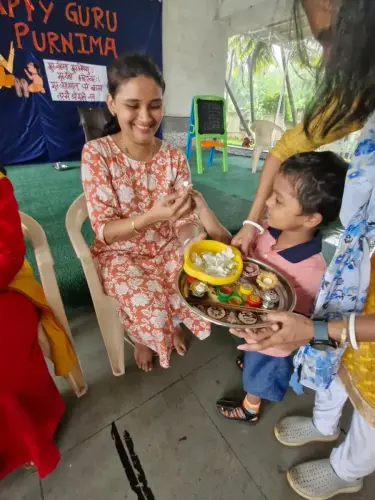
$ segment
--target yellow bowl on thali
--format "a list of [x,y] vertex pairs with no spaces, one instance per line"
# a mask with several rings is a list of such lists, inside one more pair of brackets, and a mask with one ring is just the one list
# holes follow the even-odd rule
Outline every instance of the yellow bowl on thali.
[[230,247],[234,254],[234,260],[237,265],[232,275],[224,277],[213,276],[206,273],[195,265],[192,260],[192,255],[195,254],[199,255],[208,252],[218,253],[227,249],[228,245],[220,242],[208,240],[203,240],[194,243],[189,247],[185,255],[184,270],[186,274],[198,280],[212,285],[219,286],[231,284],[239,279],[243,270],[243,262],[241,254],[239,250],[233,247]]

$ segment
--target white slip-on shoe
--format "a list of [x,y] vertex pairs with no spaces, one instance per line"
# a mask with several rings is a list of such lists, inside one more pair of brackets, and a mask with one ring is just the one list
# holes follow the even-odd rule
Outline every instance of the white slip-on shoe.
[[328,500],[340,494],[351,494],[359,492],[363,486],[363,479],[352,482],[348,482],[341,479],[335,472],[332,467],[329,459],[323,459],[298,465],[291,469],[287,474],[288,481],[292,489],[303,498],[310,500]]
[[296,416],[291,416],[283,419],[275,426],[274,431],[275,436],[279,442],[288,447],[295,447],[302,446],[309,443],[316,442],[332,442],[338,439],[340,433],[340,429],[337,430],[336,434],[327,436],[321,433],[315,426],[311,418]]

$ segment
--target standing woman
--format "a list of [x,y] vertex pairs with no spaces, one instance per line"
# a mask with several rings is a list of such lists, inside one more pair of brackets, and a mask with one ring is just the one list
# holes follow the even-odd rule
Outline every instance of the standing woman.
[[161,366],[168,369],[172,348],[182,355],[186,350],[183,333],[177,322],[182,321],[201,340],[210,334],[210,324],[199,318],[181,303],[176,288],[176,277],[182,265],[184,249],[199,233],[199,219],[193,212],[189,186],[191,182],[189,166],[183,152],[154,137],[163,117],[163,97],[165,85],[162,75],[153,61],[141,54],[121,55],[108,70],[109,93],[107,103],[113,118],[106,127],[104,138],[85,144],[82,156],[82,179],[90,219],[96,238],[91,250],[100,269],[105,292],[117,300],[120,318],[135,347],[134,355],[138,366],[145,371],[151,371],[154,352],[158,355]]
[[[320,77],[320,83],[316,99],[306,114],[305,130],[308,135],[319,119],[323,138],[344,125],[347,129],[361,122],[365,124],[348,172],[340,217],[344,228],[335,256],[325,276],[318,294],[313,320],[291,313],[275,313],[268,316],[275,323],[272,328],[255,335],[250,330],[244,333],[244,338],[256,339],[256,344],[241,346],[242,350],[255,351],[277,346],[296,348],[312,341],[322,349],[335,347],[334,342],[347,346],[338,375],[331,383],[328,390],[317,389],[313,419],[302,417],[287,417],[275,427],[275,436],[285,446],[298,446],[317,441],[335,442],[340,434],[339,422],[345,402],[349,397],[354,407],[352,423],[345,441],[331,453],[330,459],[314,461],[298,465],[288,472],[288,479],[292,488],[303,498],[325,500],[342,493],[356,493],[362,488],[363,478],[375,471],[375,258],[371,258],[375,245],[375,54],[373,46],[373,28],[375,24],[375,1],[369,0],[295,0],[296,8],[303,5],[314,34],[326,44],[325,68]],[[320,118],[330,106],[332,111],[322,122]],[[296,18],[298,27],[301,19],[297,14]]]

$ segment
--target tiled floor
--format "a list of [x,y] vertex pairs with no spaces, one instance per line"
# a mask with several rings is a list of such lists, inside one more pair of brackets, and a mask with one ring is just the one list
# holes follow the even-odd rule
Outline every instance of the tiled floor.
[[[89,386],[89,392],[79,401],[71,394],[64,381],[60,382],[68,410],[57,435],[62,453],[62,460],[56,471],[40,483],[35,473],[20,470],[9,476],[0,483],[0,500],[134,500],[138,499],[157,500],[223,500],[231,497],[240,500],[295,500],[299,498],[289,489],[284,474],[291,465],[309,457],[326,456],[331,446],[319,445],[292,450],[282,447],[273,436],[273,426],[281,416],[298,411],[309,415],[312,405],[312,397],[297,397],[291,392],[282,404],[265,406],[261,421],[255,426],[227,421],[218,415],[215,408],[215,401],[224,394],[237,393],[240,386],[240,373],[235,365],[236,345],[225,330],[215,329],[208,341],[192,341],[188,355],[183,358],[174,355],[172,366],[168,371],[157,368],[150,374],[143,374],[135,366],[128,351],[127,375],[120,378],[113,378],[94,315],[90,312],[72,320],[72,328]],[[120,437],[128,433],[140,462],[148,488],[138,495],[133,491],[112,437],[113,421]],[[365,489],[355,496],[356,500],[372,500],[375,482],[374,476],[367,479]],[[349,407],[342,424],[345,430],[350,420]],[[135,479],[142,476],[139,468]]]

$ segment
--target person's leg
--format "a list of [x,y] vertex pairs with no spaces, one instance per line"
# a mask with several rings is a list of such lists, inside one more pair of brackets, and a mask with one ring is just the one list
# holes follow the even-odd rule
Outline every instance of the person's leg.
[[[166,290],[169,296],[169,303],[170,307],[173,312],[173,317],[181,323],[184,323],[187,328],[198,338],[202,340],[206,339],[211,333],[211,324],[196,314],[185,305],[181,300],[177,290],[176,278],[182,264],[182,258],[179,252],[179,248],[176,241],[170,247],[164,256],[164,267],[163,278]],[[179,354],[185,354],[186,350],[184,333],[180,326],[174,329],[173,340],[173,344]]]
[[339,429],[339,424],[343,409],[348,397],[347,393],[345,388],[337,377],[327,390],[317,390],[315,398],[315,403],[313,413],[313,423],[318,430],[325,436],[331,436],[336,435]]
[[345,481],[351,482],[375,472],[375,427],[371,426],[357,411],[354,411],[350,429],[344,442],[337,448],[332,451],[330,459],[332,467],[338,476]]
[[119,302],[118,311],[119,317],[122,324],[134,347],[134,358],[138,367],[146,372],[152,371],[153,365],[153,358],[156,352],[147,345],[141,342],[141,337],[137,329],[133,327],[133,323],[131,321],[124,308],[123,308]]
[[[361,490],[363,483],[363,477],[375,471],[375,428],[370,426],[355,410],[350,430],[344,442],[331,453],[330,459],[317,460],[297,465],[288,472],[287,477],[290,485],[300,496],[312,500],[325,500],[344,493],[355,493]],[[344,387],[337,378],[328,390],[317,393],[313,419],[310,423],[310,438],[307,442],[331,439],[339,436],[339,422],[343,408],[348,396]],[[306,423],[305,432],[306,436],[308,427]],[[305,428],[301,424],[300,429]]]
[[260,407],[262,398],[270,401],[277,402],[282,401],[288,388],[291,374],[293,370],[293,365],[290,357],[274,357],[260,353],[246,352],[244,356],[243,381],[243,387],[247,394],[243,401],[231,400],[226,398],[220,399],[217,403],[217,409],[223,416],[229,419],[256,422],[259,418]]
[[309,417],[292,416],[284,418],[276,425],[274,430],[276,438],[284,445],[293,447],[300,446],[313,442],[331,442],[336,440],[340,435],[339,422],[343,408],[348,397],[345,389],[337,377],[328,390],[320,390],[316,392],[313,420]]
[[358,479],[351,481],[346,481],[340,478],[335,472],[331,464],[329,459],[322,459],[300,464],[294,467],[287,473],[287,477],[289,484],[294,491],[302,497],[311,500],[327,500],[341,494],[357,493],[363,488],[363,479]]
[[255,413],[259,413],[260,406],[261,402],[261,398],[257,396],[250,393],[246,393],[246,395],[243,401],[243,404],[245,408],[249,410],[253,410]]
[[23,295],[12,291],[0,292],[0,316],[1,320],[0,339],[0,479],[13,470],[27,464],[33,463],[38,469],[41,478],[53,471],[60,458],[60,453],[54,442],[54,433],[64,413],[64,403],[58,390],[50,375],[47,365],[38,342],[38,333],[39,313],[30,300]]
[[289,382],[293,369],[292,357],[274,357],[266,354],[254,352],[245,352],[244,359],[244,364],[242,376],[243,387],[246,392],[256,397],[274,402],[278,402],[282,401],[289,386]]
[[171,312],[168,301],[168,297],[165,291],[155,293],[149,286],[149,282],[157,283],[156,277],[148,279],[137,279],[137,289],[130,294],[123,294],[117,297],[121,311],[120,318],[126,324],[123,320],[128,317],[128,334],[135,344],[134,356],[138,366],[145,371],[152,371],[152,362],[154,353],[158,354],[160,365],[164,368],[168,368],[171,352],[173,348],[173,334],[175,329],[173,325]]
[[163,282],[152,264],[146,268],[147,263],[143,265],[117,259],[112,256],[103,256],[99,260],[105,290],[107,294],[116,298],[118,305],[120,319],[135,345],[134,356],[138,367],[147,372],[152,370],[153,354],[157,352],[161,367],[168,368],[170,356],[173,347],[172,338],[174,329],[168,295]]
[[355,493],[361,490],[363,483],[363,478],[375,471],[375,427],[370,425],[358,412],[354,411],[350,429],[345,441],[337,448],[332,451],[330,459],[308,462],[297,466],[288,472],[288,481],[292,488],[301,496],[314,500],[331,498],[341,493]]
[[182,327],[180,319],[178,316],[174,316],[173,319],[174,328],[173,343],[174,347],[176,351],[180,356],[184,356],[185,355],[187,351],[186,342],[186,334]]

